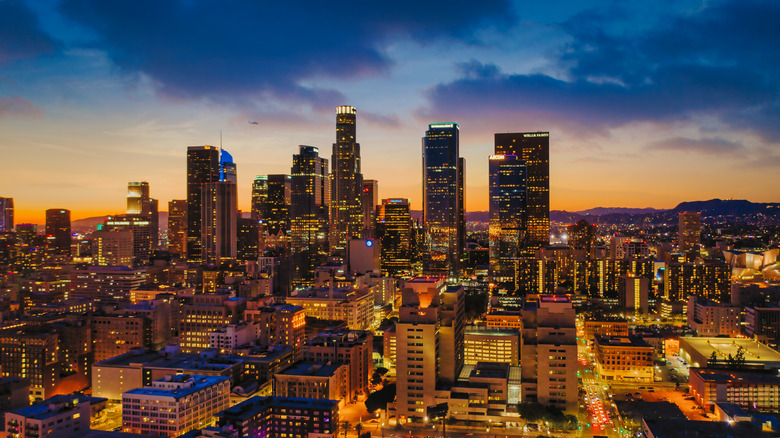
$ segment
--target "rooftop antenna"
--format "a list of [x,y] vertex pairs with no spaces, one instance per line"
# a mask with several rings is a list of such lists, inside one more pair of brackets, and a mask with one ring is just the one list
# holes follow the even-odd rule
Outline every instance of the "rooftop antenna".
[[223,131],[221,127],[220,130],[220,153],[222,149],[222,131]]

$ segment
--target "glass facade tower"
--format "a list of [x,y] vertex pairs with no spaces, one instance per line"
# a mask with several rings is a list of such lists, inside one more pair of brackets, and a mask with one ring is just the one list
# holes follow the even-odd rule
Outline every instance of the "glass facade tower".
[[515,155],[494,155],[489,157],[489,262],[491,282],[514,291],[515,261],[518,257],[521,244],[525,242],[526,182],[526,164]]
[[495,155],[515,155],[526,164],[526,191],[525,226],[526,230],[525,243],[521,243],[519,256],[524,257],[533,257],[536,250],[549,244],[550,230],[549,185],[549,132],[528,132],[524,133],[495,133]]
[[300,145],[299,154],[293,155],[293,165],[291,169],[291,251],[293,259],[293,286],[299,288],[313,285],[315,268],[326,262],[329,249],[329,235],[328,231],[330,198],[328,175],[328,160],[318,156],[318,148],[310,146]]
[[346,242],[352,235],[357,238],[361,236],[363,229],[363,211],[361,207],[361,199],[363,187],[363,178],[361,172],[360,145],[356,141],[356,109],[351,106],[340,106],[336,108],[337,122],[337,140],[333,145],[331,177],[331,193],[332,197],[331,210],[331,250],[335,253],[345,254]]
[[425,237],[425,253],[423,259],[423,268],[426,273],[458,276],[465,238],[464,219],[464,191],[462,185],[464,181],[464,161],[459,156],[459,126],[455,123],[430,124],[422,143],[423,167],[423,222]]

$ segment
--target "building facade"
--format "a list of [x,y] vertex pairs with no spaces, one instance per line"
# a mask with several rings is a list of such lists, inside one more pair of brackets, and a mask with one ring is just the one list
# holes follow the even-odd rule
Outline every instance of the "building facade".
[[455,123],[429,124],[423,140],[423,222],[426,250],[424,254],[423,267],[424,272],[443,274],[450,276],[459,276],[460,260],[463,251],[465,236],[463,226],[463,190],[461,186],[464,176],[463,162],[459,156],[459,126]]
[[527,257],[533,256],[534,251],[549,244],[550,229],[549,206],[549,132],[526,132],[524,133],[496,133],[494,137],[495,145],[494,154],[499,155],[515,155],[526,164],[526,191],[525,226],[527,235],[525,246],[521,248],[521,254]]
[[341,254],[346,248],[347,240],[351,237],[359,238],[364,228],[362,202],[363,180],[361,169],[360,145],[356,141],[356,109],[351,106],[338,106],[336,110],[336,141],[333,145],[331,179],[332,188],[330,241],[331,251]]

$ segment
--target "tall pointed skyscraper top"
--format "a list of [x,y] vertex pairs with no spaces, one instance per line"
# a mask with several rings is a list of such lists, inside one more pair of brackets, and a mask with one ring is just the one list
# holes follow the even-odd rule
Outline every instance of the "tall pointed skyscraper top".
[[343,253],[346,247],[346,241],[351,236],[359,237],[363,229],[363,214],[361,204],[361,195],[363,183],[360,158],[360,145],[356,141],[356,108],[351,106],[338,106],[336,110],[336,120],[337,136],[336,141],[333,145],[331,182],[332,186],[331,224],[331,250],[336,253]]

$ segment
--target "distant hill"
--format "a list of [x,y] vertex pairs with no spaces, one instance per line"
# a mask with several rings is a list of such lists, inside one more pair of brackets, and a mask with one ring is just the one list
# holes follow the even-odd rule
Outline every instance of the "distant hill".
[[103,224],[108,215],[104,216],[92,217],[81,219],[71,221],[71,227],[74,232],[78,230],[83,231],[94,230],[98,224]]
[[609,214],[638,214],[651,213],[655,212],[662,211],[657,209],[651,208],[635,208],[613,207],[598,207],[580,211],[574,213],[584,216],[599,216]]

